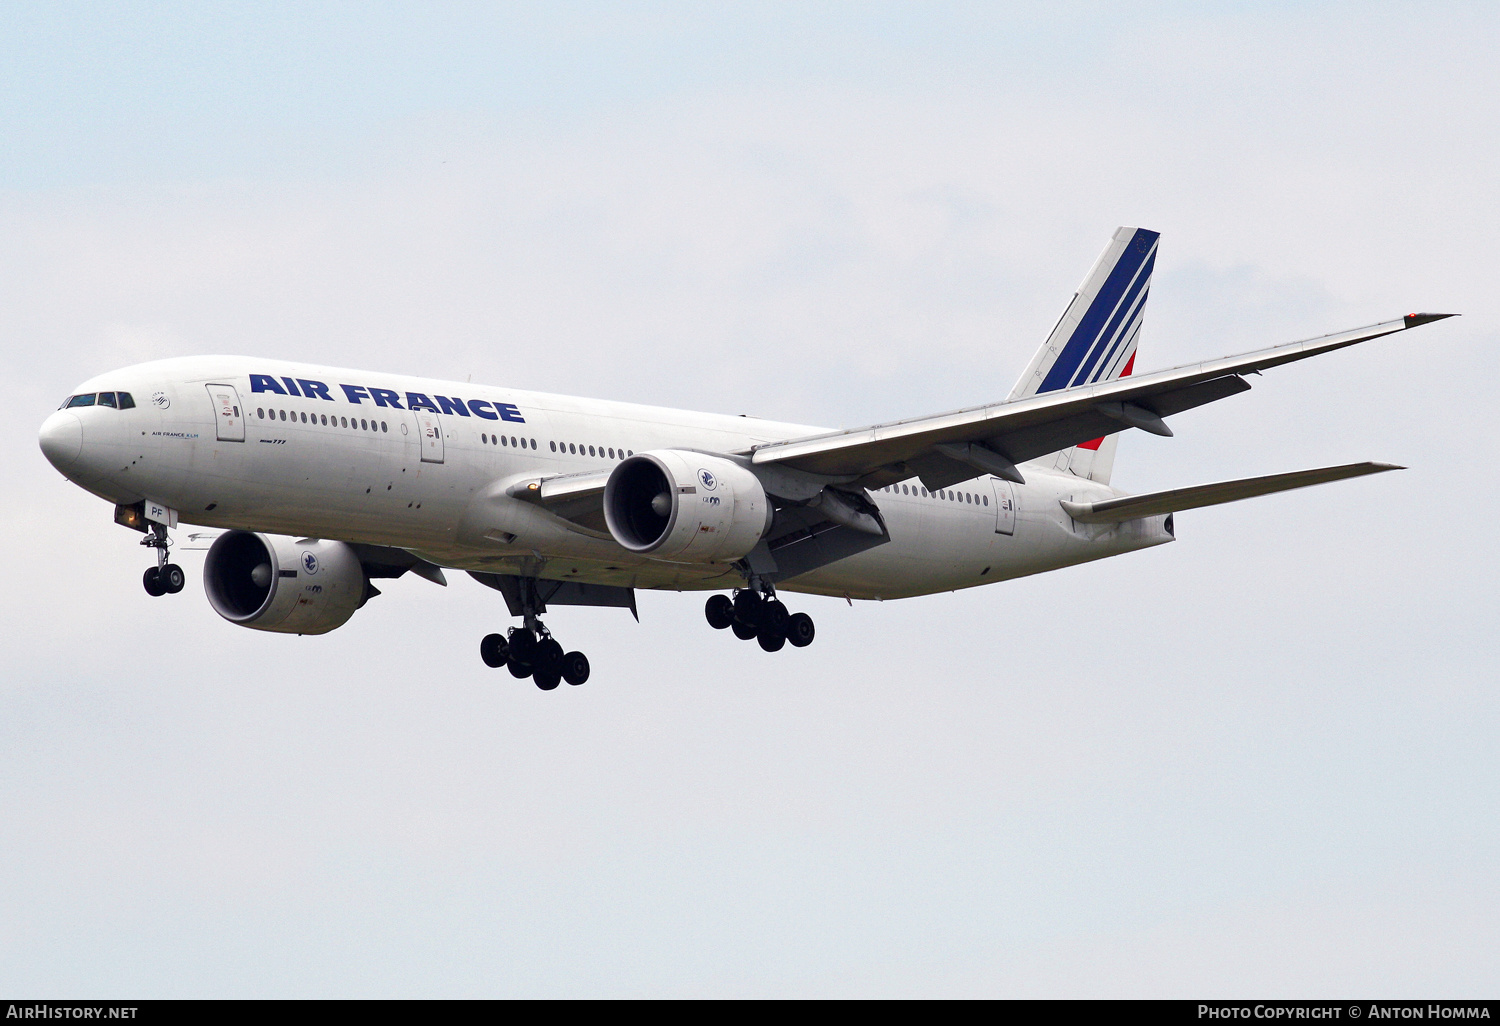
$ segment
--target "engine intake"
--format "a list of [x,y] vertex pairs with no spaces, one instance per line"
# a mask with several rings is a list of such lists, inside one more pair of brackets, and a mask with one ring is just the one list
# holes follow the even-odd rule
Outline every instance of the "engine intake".
[[610,475],[604,494],[604,517],[614,539],[627,550],[677,562],[712,563],[732,562],[748,553],[770,528],[774,510],[758,479],[750,471],[727,459],[687,451],[667,449],[636,454],[619,464]]
[[364,599],[368,579],[352,547],[341,542],[291,538],[232,530],[218,537],[208,551],[204,568],[205,591],[214,610],[228,621],[253,629],[294,634],[324,634],[346,623]]

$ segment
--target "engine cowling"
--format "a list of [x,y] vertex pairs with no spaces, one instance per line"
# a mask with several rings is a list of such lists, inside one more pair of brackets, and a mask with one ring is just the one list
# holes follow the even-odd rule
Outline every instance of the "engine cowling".
[[343,542],[291,538],[232,530],[217,538],[208,551],[204,568],[205,591],[214,610],[231,622],[258,630],[300,634],[324,634],[346,623],[363,601],[368,579],[353,549]]
[[609,476],[604,495],[605,520],[615,541],[630,551],[677,562],[728,563],[745,556],[769,530],[774,512],[770,501],[755,474],[729,460],[688,451],[667,449],[635,454],[618,465]]

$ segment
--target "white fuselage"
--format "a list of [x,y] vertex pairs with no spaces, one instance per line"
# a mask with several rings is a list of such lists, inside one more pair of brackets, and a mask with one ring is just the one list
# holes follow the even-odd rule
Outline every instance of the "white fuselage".
[[[522,479],[608,470],[630,453],[670,448],[727,454],[828,430],[809,426],[245,357],[192,357],[138,365],[89,379],[76,392],[129,391],[137,406],[124,410],[97,406],[59,410],[43,426],[44,449],[63,474],[112,503],[156,502],[175,509],[184,523],[400,547],[443,567],[648,588],[707,589],[735,587],[743,580],[728,564],[673,563],[635,554],[505,491]],[[1097,501],[1120,494],[1105,485],[1027,463],[1024,486],[981,475],[934,495],[914,480],[870,492],[888,527],[890,541],[778,584],[784,590],[887,600],[973,586],[1070,565],[1172,540],[1161,516],[1110,525],[1075,525],[1058,500]],[[233,386],[235,411],[225,410],[211,385]]]

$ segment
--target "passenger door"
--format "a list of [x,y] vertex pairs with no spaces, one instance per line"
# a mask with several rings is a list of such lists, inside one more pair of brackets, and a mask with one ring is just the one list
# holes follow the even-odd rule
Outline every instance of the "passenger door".
[[236,388],[229,384],[210,383],[206,386],[215,410],[216,434],[219,441],[245,441],[245,423]]
[[1016,504],[1013,483],[999,478],[991,478],[996,506],[996,523],[995,530],[996,534],[1013,535],[1015,530]]
[[421,450],[421,461],[440,464],[444,462],[444,445],[441,421],[438,414],[428,411],[412,411],[417,423],[417,435]]

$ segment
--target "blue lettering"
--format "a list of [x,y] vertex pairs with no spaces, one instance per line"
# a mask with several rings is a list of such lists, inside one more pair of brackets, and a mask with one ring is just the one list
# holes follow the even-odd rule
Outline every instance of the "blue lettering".
[[465,417],[470,416],[469,410],[465,407],[463,400],[458,398],[451,398],[439,395],[435,397],[438,404],[441,408],[440,412],[448,414],[456,414]]
[[364,388],[360,386],[345,384],[339,384],[346,395],[349,401],[354,404],[360,404],[362,398],[369,398],[368,394]]
[[296,379],[305,397],[334,401],[328,393],[328,386],[324,383],[318,381],[306,379]]
[[383,407],[387,406],[397,409],[402,409],[398,393],[387,389],[377,388],[369,388],[370,393],[376,405]]
[[495,403],[494,406],[499,413],[502,420],[510,422],[525,423],[525,419],[521,415],[517,407],[508,403]]
[[483,408],[491,405],[484,400],[470,400],[468,405],[475,415],[488,420],[496,420],[500,419],[495,413]]
[[268,392],[285,395],[286,393],[282,386],[273,377],[266,375],[250,374],[251,393]]
[[425,394],[419,393],[409,392],[406,394],[407,408],[411,410],[425,409],[435,413],[440,411]]
[[301,397],[301,394],[292,378],[283,376],[282,380],[286,385],[289,395]]

